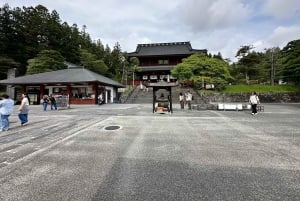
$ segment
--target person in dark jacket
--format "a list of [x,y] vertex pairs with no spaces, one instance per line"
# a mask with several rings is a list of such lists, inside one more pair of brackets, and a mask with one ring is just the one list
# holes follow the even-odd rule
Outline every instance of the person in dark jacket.
[[50,97],[51,110],[53,110],[53,109],[57,110],[57,106],[55,97],[51,94]]

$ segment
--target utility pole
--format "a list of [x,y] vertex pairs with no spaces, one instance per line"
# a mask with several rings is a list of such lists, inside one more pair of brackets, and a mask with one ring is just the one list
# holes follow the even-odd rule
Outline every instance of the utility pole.
[[270,83],[273,87],[274,83],[275,77],[275,72],[274,57],[274,52],[275,48],[273,47],[269,49],[265,49],[266,51],[267,56],[268,54],[267,53],[271,53],[271,62],[270,77]]
[[[125,63],[125,57],[124,56],[120,56],[122,57],[120,58],[122,62],[123,67],[122,72],[122,78],[121,82],[123,85],[124,77]],[[126,82],[126,84],[127,84],[127,83]]]
[[275,72],[274,57],[274,52],[275,48],[273,48],[275,47],[271,48],[271,84],[273,87],[274,84],[275,76]]

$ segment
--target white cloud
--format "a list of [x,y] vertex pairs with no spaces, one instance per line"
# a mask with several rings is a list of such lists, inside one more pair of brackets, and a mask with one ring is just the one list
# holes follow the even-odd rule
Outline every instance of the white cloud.
[[238,0],[217,0],[213,1],[209,0],[202,0],[200,1],[196,0],[192,0],[186,2],[181,5],[178,10],[179,18],[181,17],[181,20],[190,27],[193,31],[198,32],[216,29],[220,29],[233,26],[236,26],[244,22],[247,18],[250,12],[250,10],[248,6],[242,3]]
[[264,6],[264,9],[263,9],[266,13],[271,15],[275,17],[276,18],[283,19],[295,17],[299,17],[300,13],[300,5],[299,0],[267,0]]
[[281,47],[285,46],[287,43],[291,41],[296,39],[300,39],[300,27],[298,26],[292,26],[288,27],[280,26],[275,29],[270,37],[267,41],[270,44],[275,45]]
[[267,38],[260,38],[260,39],[253,42],[253,46],[255,47],[255,51],[262,52],[267,48],[277,47],[282,48],[287,45],[287,43],[293,40],[295,40],[300,39],[300,27],[298,26],[292,26],[288,27],[280,26],[273,30]]

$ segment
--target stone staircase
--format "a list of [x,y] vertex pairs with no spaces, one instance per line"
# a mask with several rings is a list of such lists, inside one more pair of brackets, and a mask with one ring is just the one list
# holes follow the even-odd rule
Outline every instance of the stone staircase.
[[[134,104],[151,104],[153,100],[153,90],[150,86],[148,89],[144,89],[142,90],[138,87],[137,86],[128,98],[125,103],[129,104],[133,103]],[[182,87],[178,86],[172,88],[172,100],[173,104],[179,104],[179,96],[180,92],[184,94],[189,90],[193,95],[194,101],[193,99],[192,104],[197,105],[209,104],[209,101],[205,96],[200,94],[192,88],[188,87],[180,88]],[[162,93],[166,95],[166,91],[162,89],[160,89],[156,94],[158,95]]]

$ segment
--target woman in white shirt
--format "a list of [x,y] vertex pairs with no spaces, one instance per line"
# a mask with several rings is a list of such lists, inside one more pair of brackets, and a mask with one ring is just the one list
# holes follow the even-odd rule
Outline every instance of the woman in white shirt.
[[21,104],[18,110],[19,110],[19,114],[18,115],[21,122],[21,126],[23,126],[27,124],[28,122],[28,116],[29,106],[29,102],[26,94],[24,92],[22,95],[22,99]]
[[252,115],[256,115],[257,113],[257,104],[260,104],[259,98],[258,97],[256,93],[257,92],[253,92],[249,99],[249,103],[251,104],[252,111]]

